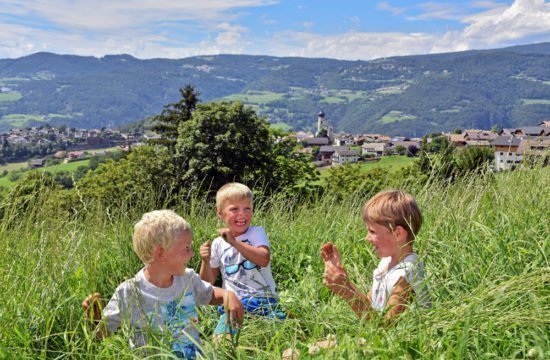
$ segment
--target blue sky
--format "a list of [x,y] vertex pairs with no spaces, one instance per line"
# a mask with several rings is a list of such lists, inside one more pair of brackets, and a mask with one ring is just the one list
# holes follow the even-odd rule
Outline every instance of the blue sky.
[[285,56],[320,57],[355,60],[366,60],[390,56],[435,53],[500,47],[537,42],[550,41],[550,3],[544,0],[486,1],[432,1],[304,0],[96,0],[92,1],[70,0],[0,0],[0,58],[14,58],[41,51],[69,54],[99,56],[125,53],[140,58],[181,58],[190,56],[222,53]]

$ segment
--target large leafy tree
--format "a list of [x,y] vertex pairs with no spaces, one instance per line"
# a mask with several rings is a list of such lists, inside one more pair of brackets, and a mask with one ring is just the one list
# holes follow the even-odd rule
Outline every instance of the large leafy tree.
[[305,157],[292,154],[293,143],[285,142],[276,145],[267,121],[258,117],[251,107],[246,107],[240,102],[205,103],[198,106],[190,121],[182,123],[179,130],[179,138],[176,146],[177,156],[182,159],[183,169],[180,183],[187,188],[197,188],[202,191],[215,190],[227,182],[238,181],[254,187],[261,187],[266,190],[291,189],[307,178],[316,177],[315,172]]

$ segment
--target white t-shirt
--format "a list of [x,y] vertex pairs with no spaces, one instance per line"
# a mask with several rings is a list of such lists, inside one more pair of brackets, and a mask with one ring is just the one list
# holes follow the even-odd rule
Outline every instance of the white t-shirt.
[[187,345],[200,343],[198,332],[194,324],[198,322],[198,315],[196,309],[197,304],[207,304],[212,300],[213,286],[207,282],[202,281],[198,275],[191,269],[185,269],[183,276],[174,276],[172,285],[167,288],[160,288],[150,283],[144,276],[144,268],[131,279],[127,280],[118,286],[108,304],[102,312],[109,332],[114,332],[120,327],[131,332],[130,343],[132,347],[141,346],[147,344],[147,336],[149,332],[154,331],[168,332],[172,337],[171,346],[173,351],[180,351]]
[[384,311],[388,300],[395,286],[401,277],[411,285],[415,293],[415,302],[424,307],[428,307],[431,305],[425,284],[423,282],[425,275],[423,263],[418,259],[418,255],[411,253],[404,258],[391,269],[387,269],[391,261],[391,257],[382,258],[378,266],[373,273],[372,298],[372,308],[379,311]]
[[[217,237],[212,244],[210,266],[213,268],[219,268],[222,276],[223,284],[224,289],[231,290],[236,294],[239,299],[250,297],[277,297],[275,286],[271,271],[270,264],[266,267],[246,269],[241,265],[234,274],[227,274],[226,267],[230,265],[235,265],[242,264],[247,259],[232,246],[225,241],[222,237]],[[265,246],[269,248],[269,241],[267,236],[263,227],[259,226],[252,226],[242,235],[235,238],[238,241],[244,242],[254,247]]]

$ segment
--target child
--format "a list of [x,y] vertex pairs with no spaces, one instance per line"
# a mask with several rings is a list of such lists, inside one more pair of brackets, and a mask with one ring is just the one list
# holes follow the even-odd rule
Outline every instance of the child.
[[425,287],[421,286],[424,275],[423,265],[413,250],[413,241],[422,224],[422,218],[418,205],[412,196],[396,189],[379,193],[367,202],[363,210],[363,217],[368,232],[366,240],[373,245],[375,251],[381,260],[374,272],[372,287],[368,295],[362,294],[350,280],[342,264],[339,252],[330,242],[322,247],[321,255],[325,264],[324,284],[337,295],[346,301],[359,318],[370,317],[372,310],[384,313],[387,319],[391,319],[405,310],[408,305],[416,295],[417,303],[423,306],[430,306]]
[[[172,349],[177,357],[195,358],[200,342],[195,324],[198,320],[196,305],[202,304],[223,305],[235,321],[241,322],[244,312],[242,304],[233,292],[214,287],[210,284],[201,280],[193,270],[185,268],[194,253],[192,247],[192,232],[189,224],[174,212],[169,210],[158,210],[144,214],[141,220],[134,226],[133,249],[145,265],[135,276],[119,285],[108,304],[102,311],[105,325],[100,333],[100,338],[121,328],[131,327],[132,333],[130,343],[132,347],[148,344],[148,335],[152,330],[168,333]],[[95,294],[87,297],[82,304],[90,318],[97,322],[101,321],[101,312],[96,301],[100,294]]]
[[[224,221],[227,227],[218,230],[219,235],[211,244],[209,240],[200,247],[200,254],[202,259],[200,273],[202,279],[213,284],[221,272],[223,283],[223,288],[234,291],[243,303],[245,311],[269,317],[285,318],[286,315],[277,309],[278,302],[275,286],[270,267],[270,259],[269,240],[262,226],[250,226],[253,212],[253,196],[251,190],[245,185],[238,183],[229,183],[219,189],[216,196],[216,202],[218,217]],[[214,335],[219,335],[229,332],[225,320],[225,314],[222,314]]]

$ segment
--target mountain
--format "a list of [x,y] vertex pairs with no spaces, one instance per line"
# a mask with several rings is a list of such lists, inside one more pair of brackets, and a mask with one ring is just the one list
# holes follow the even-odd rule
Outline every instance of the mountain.
[[164,105],[179,100],[178,88],[190,83],[199,91],[203,102],[217,100],[241,100],[254,108],[273,123],[296,129],[311,129],[316,125],[316,113],[322,109],[336,131],[363,132],[381,132],[389,134],[421,135],[427,132],[468,128],[512,127],[533,124],[550,117],[550,42],[499,49],[385,58],[367,61],[236,55],[201,56],[182,59],[137,59],[129,55],[112,55],[99,58],[39,53],[16,59],[0,59],[0,130],[20,126],[31,126],[47,123],[89,128],[115,127],[158,114]]

